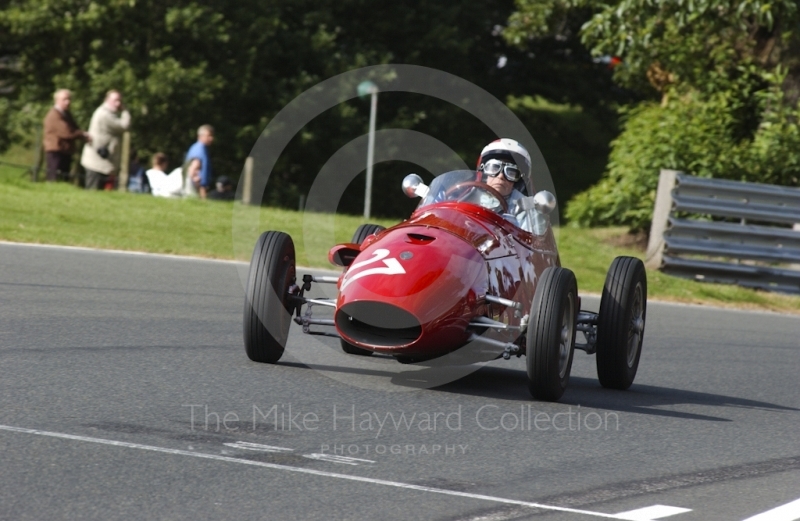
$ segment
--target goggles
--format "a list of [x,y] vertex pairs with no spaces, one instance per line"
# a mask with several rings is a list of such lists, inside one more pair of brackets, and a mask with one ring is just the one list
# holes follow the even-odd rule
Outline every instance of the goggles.
[[510,182],[516,182],[520,180],[522,176],[520,169],[513,163],[504,162],[497,159],[491,159],[480,165],[479,170],[483,172],[490,177],[494,177],[498,175],[502,172],[506,180]]

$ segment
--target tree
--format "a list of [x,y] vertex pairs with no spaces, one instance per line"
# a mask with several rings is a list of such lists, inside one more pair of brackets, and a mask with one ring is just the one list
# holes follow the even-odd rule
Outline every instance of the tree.
[[[445,70],[481,84],[501,98],[509,91],[506,84],[491,81],[497,60],[505,45],[491,30],[511,12],[511,1],[489,5],[471,0],[459,5],[435,1],[411,9],[397,2],[248,0],[233,2],[218,0],[109,0],[101,3],[84,0],[12,0],[0,8],[0,54],[15,64],[13,68],[0,68],[0,108],[0,150],[11,140],[32,139],[57,87],[73,89],[73,113],[84,127],[109,88],[120,89],[133,116],[132,133],[134,145],[145,157],[156,151],[165,151],[178,164],[200,124],[211,123],[218,130],[213,159],[216,172],[237,177],[245,157],[270,119],[293,98],[322,80],[347,70],[377,63],[413,63]],[[278,162],[275,187],[268,195],[269,202],[293,206],[332,151],[365,132],[369,107],[354,101],[324,113],[300,133]],[[469,122],[464,133],[464,116],[442,102],[410,96],[382,96],[379,118],[383,127],[418,128],[436,135],[450,134],[446,139],[454,149],[474,156],[475,143],[487,140],[485,128],[478,122]],[[390,165],[376,169],[379,175]]]
[[[609,89],[616,90],[604,65],[594,63],[578,41],[551,38],[532,50],[515,48],[501,38],[502,25],[514,9],[512,0],[485,2],[474,0],[424,2],[414,6],[383,0],[292,0],[165,0],[105,0],[12,0],[0,3],[0,151],[11,141],[32,140],[57,88],[73,89],[73,112],[84,127],[108,88],[120,89],[133,116],[132,141],[144,159],[157,150],[168,153],[174,167],[194,138],[194,130],[203,123],[215,125],[217,136],[212,155],[216,173],[236,177],[257,137],[277,112],[300,93],[327,78],[358,67],[386,63],[417,64],[449,72],[481,86],[500,99],[535,95],[610,115],[606,100]],[[320,115],[298,134],[279,159],[264,202],[294,208],[325,161],[344,144],[366,132],[370,105],[354,99]],[[459,153],[467,164],[472,164],[480,148],[495,137],[483,123],[444,102],[413,94],[385,93],[380,98],[378,128],[409,128],[434,136]],[[524,100],[513,101],[535,133],[548,138],[553,129],[571,143],[572,130],[554,109],[543,116]],[[405,215],[414,203],[391,191],[376,190],[374,207],[380,216]],[[394,186],[413,166],[402,162],[376,165],[376,186]],[[363,197],[363,180],[346,192],[339,209],[360,214]],[[556,158],[555,169],[577,169],[569,147]],[[606,144],[593,145],[601,156]],[[596,79],[592,82],[580,81],[582,75]],[[613,123],[613,117],[596,117]]]
[[795,155],[797,148],[797,101],[800,94],[800,47],[794,27],[800,19],[794,1],[714,0],[676,1],[662,0],[518,0],[509,37],[544,34],[555,29],[564,18],[582,13],[581,39],[594,56],[619,56],[623,64],[614,70],[615,82],[646,97],[623,111],[625,129],[613,145],[605,179],[574,201],[567,210],[568,218],[583,225],[624,224],[636,229],[648,227],[659,168],[672,168],[706,176],[796,184],[800,173]]

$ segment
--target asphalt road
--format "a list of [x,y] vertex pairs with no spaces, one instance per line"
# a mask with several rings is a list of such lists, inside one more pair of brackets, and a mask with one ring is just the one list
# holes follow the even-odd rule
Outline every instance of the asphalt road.
[[[344,356],[335,339],[302,335],[295,326],[284,358],[275,366],[250,363],[243,350],[241,328],[243,292],[238,270],[246,267],[232,263],[20,245],[0,244],[0,519],[276,519],[566,520],[611,518],[740,521],[765,512],[757,521],[800,520],[800,319],[792,316],[650,303],[641,363],[634,387],[624,392],[605,390],[597,383],[593,357],[577,352],[569,389],[559,403],[532,402],[525,386],[524,359],[498,360],[449,383],[425,390],[428,372],[386,359]],[[587,309],[598,303],[584,298]]]

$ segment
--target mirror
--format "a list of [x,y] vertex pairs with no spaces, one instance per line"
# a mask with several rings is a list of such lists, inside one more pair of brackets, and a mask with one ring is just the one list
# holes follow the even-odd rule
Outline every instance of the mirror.
[[542,190],[534,195],[533,199],[534,209],[541,214],[547,215],[555,209],[556,205],[556,200],[554,195],[548,191]]
[[413,173],[408,175],[403,179],[402,186],[403,192],[410,198],[419,197],[424,198],[427,194],[429,190],[429,186],[425,185],[422,179],[419,175]]

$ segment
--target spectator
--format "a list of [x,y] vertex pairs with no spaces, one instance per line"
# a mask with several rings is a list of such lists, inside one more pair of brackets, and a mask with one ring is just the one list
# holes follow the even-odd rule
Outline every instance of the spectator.
[[122,106],[122,96],[118,90],[109,90],[102,105],[95,110],[90,122],[89,133],[92,137],[92,144],[84,146],[80,164],[86,169],[86,189],[103,189],[109,181],[110,176],[114,176],[119,172],[121,156],[121,135],[130,127],[130,113]]
[[127,191],[133,193],[150,193],[150,186],[143,165],[139,162],[138,152],[132,149],[129,164],[129,175]]
[[184,195],[199,195],[200,199],[205,199],[211,185],[212,171],[210,160],[208,153],[208,147],[214,142],[214,128],[210,125],[203,125],[198,128],[197,134],[198,140],[191,146],[186,155],[184,163],[186,166],[186,179]]
[[177,168],[169,174],[165,174],[168,164],[168,160],[165,154],[158,152],[152,156],[152,168],[145,173],[152,191],[152,195],[158,197],[176,198],[181,196],[182,182],[182,168]]
[[43,142],[46,158],[46,169],[47,181],[55,181],[61,178],[65,180],[70,171],[72,156],[75,150],[75,141],[82,138],[91,143],[91,135],[79,129],[69,110],[71,102],[71,92],[67,89],[58,89],[54,95],[54,105],[48,112],[43,122]]
[[231,201],[235,199],[235,192],[233,188],[233,184],[227,176],[220,176],[216,181],[216,190],[212,191],[208,194],[209,199]]

